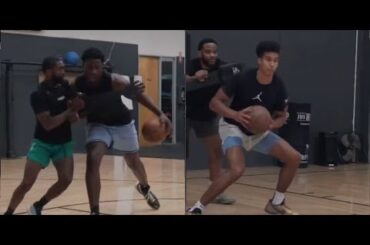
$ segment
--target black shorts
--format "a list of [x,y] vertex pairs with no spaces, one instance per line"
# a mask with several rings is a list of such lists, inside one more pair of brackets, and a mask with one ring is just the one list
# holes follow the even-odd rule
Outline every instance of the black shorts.
[[190,119],[188,117],[187,122],[187,128],[189,132],[191,127],[194,131],[197,138],[204,138],[216,135],[218,135],[218,124],[219,118],[214,118],[210,120],[206,121],[202,121]]
[[197,138],[206,138],[212,136],[218,135],[219,134],[218,129],[218,124],[219,118],[214,118],[210,120],[206,121],[203,121],[195,120],[187,118],[186,125],[186,158],[190,157],[189,156],[189,147],[190,131],[191,127],[194,131]]

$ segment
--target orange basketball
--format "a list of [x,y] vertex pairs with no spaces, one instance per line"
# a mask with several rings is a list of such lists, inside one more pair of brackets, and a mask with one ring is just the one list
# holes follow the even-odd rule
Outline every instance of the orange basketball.
[[167,129],[165,123],[161,124],[159,118],[155,117],[143,123],[142,132],[143,138],[148,141],[154,143],[159,143],[165,140],[166,138],[169,134],[169,129]]
[[250,122],[250,128],[248,128],[248,130],[255,134],[260,134],[265,132],[269,130],[270,129],[269,127],[272,122],[271,114],[270,113],[266,108],[262,106],[257,105],[255,106],[250,106],[251,111],[248,113],[251,117]]

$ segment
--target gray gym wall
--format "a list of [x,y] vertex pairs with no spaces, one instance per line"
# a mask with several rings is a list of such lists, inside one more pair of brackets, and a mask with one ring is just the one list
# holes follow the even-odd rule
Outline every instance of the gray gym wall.
[[[38,75],[41,67],[36,66],[14,65],[10,77],[10,85],[12,93],[12,104],[10,110],[10,131],[11,137],[10,148],[12,157],[24,156],[28,150],[29,145],[33,136],[35,123],[35,118],[29,102],[31,92],[37,88],[38,80]],[[41,63],[43,58],[50,55],[63,55],[69,51],[75,51],[81,55],[82,51],[89,47],[93,46],[102,50],[107,56],[111,47],[112,43],[108,42],[62,38],[43,37],[27,35],[11,34],[2,33],[2,49],[0,53],[1,60],[9,59],[14,62],[36,62]],[[131,44],[118,44],[117,42],[112,54],[111,61],[114,66],[116,72],[129,75],[134,75],[138,73],[138,46]],[[84,120],[73,126],[73,137],[76,142],[76,152],[84,152],[85,133]],[[2,122],[0,126],[1,140],[0,150],[2,150],[4,137]],[[133,116],[137,119],[137,103],[134,103],[134,107]],[[3,103],[0,102],[1,118],[3,118]],[[3,79],[5,66],[3,64],[0,72]],[[1,97],[3,99],[3,89],[1,89]],[[3,86],[4,80],[2,79],[1,86]]]
[[[206,37],[214,38],[219,44],[219,58],[231,62],[242,62],[249,66],[256,66],[255,46],[259,41],[269,39],[279,41],[282,46],[280,65],[278,72],[284,81],[290,96],[290,101],[300,103],[310,103],[311,107],[310,148],[309,162],[313,163],[316,152],[314,144],[319,132],[339,131],[339,133],[350,132],[352,128],[353,97],[355,57],[355,31],[343,31],[339,30],[331,31],[288,30],[280,31],[276,30],[250,31],[228,31],[206,30],[198,30],[194,31],[188,31],[187,58],[193,58],[197,56],[197,46],[199,41]],[[204,147],[194,136],[192,131],[190,138],[189,158],[187,160],[187,169],[203,169],[207,168],[206,156]],[[362,109],[361,114],[363,118],[357,118],[357,123],[361,124],[362,135],[365,127],[364,118],[368,118],[369,108],[369,71],[363,71],[360,75],[363,82],[359,82],[366,90],[361,89],[361,93],[365,94],[362,98]],[[247,165],[269,165],[275,163],[272,159],[256,153],[247,154]],[[367,38],[366,52],[365,56],[370,52]],[[365,63],[362,67],[369,67],[369,57]],[[367,143],[367,133],[364,139]]]
[[0,68],[0,158],[5,157],[6,149],[6,141],[5,137],[6,137],[5,118],[5,101],[4,88],[4,84],[3,73],[1,72],[3,67],[1,65]]
[[358,133],[362,139],[363,147],[363,152],[362,161],[369,162],[369,154],[370,150],[369,145],[369,140],[370,106],[370,54],[370,33],[367,29],[366,31],[359,31],[358,36],[358,53],[357,81],[356,112],[356,133]]

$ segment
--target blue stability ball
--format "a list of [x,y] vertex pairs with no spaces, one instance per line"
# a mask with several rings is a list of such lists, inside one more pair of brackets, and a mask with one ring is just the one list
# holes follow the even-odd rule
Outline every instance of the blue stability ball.
[[79,61],[79,56],[76,52],[72,51],[68,52],[67,52],[64,57],[64,63],[67,65],[71,65],[75,66],[78,65]]

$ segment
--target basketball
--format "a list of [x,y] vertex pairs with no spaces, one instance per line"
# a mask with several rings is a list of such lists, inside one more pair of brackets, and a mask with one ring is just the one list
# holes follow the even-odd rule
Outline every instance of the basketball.
[[143,124],[142,130],[142,134],[145,140],[146,140],[153,143],[159,143],[165,140],[166,138],[169,134],[169,129],[167,129],[165,123],[161,124],[159,119],[158,117],[154,117]]
[[272,122],[271,114],[270,113],[266,108],[262,106],[257,105],[255,106],[251,106],[249,107],[251,111],[248,113],[251,117],[250,122],[250,128],[248,128],[248,130],[255,134],[260,134],[265,132],[269,130],[270,129],[269,127]]
[[67,52],[64,56],[64,60],[63,58],[65,64],[75,66],[77,66],[79,62],[80,57],[79,57],[78,53],[74,51],[69,51],[71,52]]

